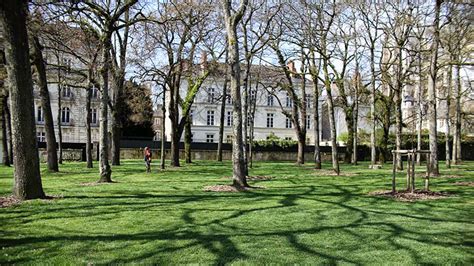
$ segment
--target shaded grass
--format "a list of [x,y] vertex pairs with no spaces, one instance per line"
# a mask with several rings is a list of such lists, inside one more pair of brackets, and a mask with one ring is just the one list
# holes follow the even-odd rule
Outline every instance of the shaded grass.
[[[98,169],[86,169],[84,163],[69,163],[62,165],[60,173],[49,173],[42,168],[43,182],[47,194],[62,196],[62,198],[48,201],[35,200],[13,207],[0,209],[0,264],[11,263],[128,263],[132,262],[170,264],[200,263],[205,264],[257,264],[267,263],[334,264],[339,263],[364,264],[474,264],[473,187],[453,185],[460,181],[473,181],[473,162],[447,169],[441,168],[442,174],[464,176],[456,179],[438,178],[432,180],[431,189],[453,193],[453,197],[412,203],[366,195],[371,191],[391,188],[391,168],[369,171],[367,163],[357,166],[343,165],[341,171],[352,174],[340,177],[331,176],[324,172],[311,169],[310,165],[299,167],[292,163],[272,162],[257,162],[249,174],[272,176],[272,181],[251,181],[250,185],[260,185],[267,188],[239,193],[204,192],[202,187],[231,182],[222,178],[231,175],[231,162],[198,161],[189,166],[170,168],[163,172],[145,173],[142,161],[124,161],[123,166],[113,167],[113,179],[118,183],[86,187],[80,184],[98,181]],[[12,169],[0,167],[0,195],[9,195],[12,185]],[[404,187],[405,173],[398,173],[399,189]],[[422,188],[421,178],[416,186]]]

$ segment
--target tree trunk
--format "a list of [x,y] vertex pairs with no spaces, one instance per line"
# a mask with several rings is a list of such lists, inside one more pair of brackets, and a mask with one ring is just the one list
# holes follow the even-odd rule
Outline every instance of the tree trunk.
[[249,119],[250,119],[248,110],[249,104],[249,86],[248,81],[250,73],[250,61],[248,58],[245,70],[245,75],[243,81],[243,96],[242,94],[244,101],[243,110],[242,112],[244,117],[242,123],[243,121],[243,149],[244,165],[245,175],[248,176],[248,123]]
[[314,138],[314,155],[315,169],[320,169],[322,168],[321,161],[320,142],[320,138],[319,117],[319,89],[317,85],[317,80],[313,83],[314,89],[314,98],[313,103],[314,112],[313,116]]
[[188,164],[192,163],[191,152],[192,133],[191,128],[191,122],[188,114],[187,120],[185,124],[185,134],[184,138],[185,156],[185,162]]
[[461,115],[462,110],[461,107],[461,86],[460,69],[460,65],[455,65],[454,71],[455,83],[455,123],[454,127],[453,146],[453,153],[452,158],[454,164],[460,164],[462,159],[461,154],[461,128],[462,124]]
[[111,37],[109,33],[104,33],[107,35],[102,37],[105,39],[102,42],[103,46],[102,49],[102,66],[100,71],[101,73],[103,83],[102,86],[101,101],[100,132],[99,146],[100,154],[99,162],[100,166],[100,178],[98,182],[112,182],[111,177],[111,168],[109,164],[109,147],[108,124],[108,113],[109,91],[109,72],[110,68],[109,65],[110,63],[109,58],[111,46]]
[[230,80],[231,96],[233,100],[233,134],[234,134],[232,150],[233,172],[233,185],[237,187],[248,187],[246,177],[245,160],[244,162],[242,131],[242,104],[240,100],[241,95],[240,88],[240,73],[241,73],[239,57],[239,49],[237,33],[237,26],[245,10],[248,1],[242,0],[240,7],[236,14],[230,15],[232,9],[229,2],[225,0],[221,0],[225,17],[225,23],[228,43],[227,47],[229,56],[228,61],[230,68]]
[[45,129],[47,148],[47,162],[48,170],[54,172],[58,172],[58,168],[57,147],[55,135],[54,130],[54,124],[47,81],[45,62],[42,53],[42,48],[40,43],[38,37],[33,34],[32,33],[31,42],[33,65],[37,73],[37,82],[39,89],[41,100],[41,105],[43,110],[45,123]]
[[346,144],[346,150],[344,158],[344,162],[347,163],[351,163],[353,154],[353,149],[354,131],[353,112],[353,108],[351,107],[345,107],[352,109],[349,111],[344,112],[346,113],[345,120],[347,127],[348,138]]
[[438,176],[439,174],[438,162],[437,131],[437,115],[436,82],[438,68],[437,65],[438,54],[439,36],[439,25],[440,7],[443,0],[437,0],[436,3],[435,13],[434,30],[434,37],[431,49],[431,57],[429,79],[428,90],[429,106],[428,104],[429,109],[428,113],[429,117],[429,139],[431,155],[430,158],[430,171],[433,176]]
[[[376,117],[375,113],[376,97],[376,83],[375,60],[375,48],[372,46],[370,50],[370,54],[371,74],[371,102],[370,106],[371,120],[371,132],[370,139],[371,145],[370,143],[371,149],[371,165],[375,165],[376,163]],[[372,168],[375,169],[375,167]]]
[[330,127],[331,136],[332,158],[332,163],[334,172],[338,175],[340,173],[338,157],[337,146],[337,136],[335,124],[335,118],[333,101],[331,93],[328,93],[328,108]]
[[8,137],[8,141],[7,143],[9,155],[8,153],[9,163],[11,165],[12,165],[14,156],[13,151],[13,140],[12,133],[11,116],[10,107],[10,102],[9,97],[5,99],[6,103],[4,107],[4,111],[6,124],[6,137]]
[[119,110],[121,108],[119,103],[115,102],[114,107],[111,118],[112,118],[111,141],[111,145],[112,165],[120,166],[120,150],[121,128],[121,124]]
[[[58,138],[58,163],[61,164],[63,163],[62,156],[63,152],[62,151],[62,125],[61,121],[62,105],[62,98],[61,69],[58,67],[57,73],[58,83],[57,87],[58,89],[58,95],[57,93],[58,101],[58,109],[57,118]],[[61,65],[60,61],[60,57],[57,53],[56,56],[58,66],[60,66]]]
[[447,168],[451,168],[451,160],[450,155],[451,157],[450,142],[450,114],[451,98],[452,82],[452,65],[449,66],[448,75],[448,84],[446,94],[446,100],[445,121],[446,125],[445,132],[445,142],[446,140],[445,147],[446,151],[445,160],[446,166]]
[[180,166],[179,157],[179,148],[180,138],[180,134],[173,129],[177,127],[178,126],[174,127],[172,125],[173,130],[171,132],[171,148],[170,146],[171,152],[171,166],[178,167]]
[[[417,96],[418,107],[417,118],[418,125],[417,126],[417,150],[421,150],[422,148],[422,134],[423,112],[423,90],[422,69],[421,47],[419,48],[418,57],[418,77]],[[416,156],[417,165],[421,167],[421,158],[422,154],[418,153]]]
[[87,89],[86,106],[86,154],[87,168],[93,168],[92,149],[91,128],[92,117],[91,110],[91,106],[92,90],[90,84]]
[[165,107],[166,99],[166,88],[164,84],[163,86],[162,99],[162,108],[161,106],[163,120],[162,123],[161,134],[161,138],[160,157],[160,167],[163,171],[165,168],[165,150],[166,134],[165,130],[166,128],[165,124],[166,116],[166,105]]
[[2,113],[1,117],[2,121],[1,120],[2,132],[2,139],[3,155],[2,153],[3,159],[3,165],[8,167],[12,166],[10,165],[9,150],[8,144],[7,125],[8,123],[6,114],[7,104],[7,97],[8,96],[4,95],[1,100],[2,102],[2,106],[0,112]]
[[306,142],[306,134],[300,133],[296,136],[298,136],[298,146],[297,161],[298,165],[304,164],[304,154]]
[[[224,80],[223,90],[221,107],[220,110],[220,118],[218,142],[217,155],[217,161],[222,162],[222,149],[224,130],[225,117],[226,113],[225,111],[227,95],[227,86],[228,82],[227,75],[227,68],[226,68]],[[226,61],[227,63],[227,58]]]
[[[402,119],[403,121],[402,114],[402,92],[403,86],[402,79],[401,75],[403,67],[402,54],[402,47],[403,46],[399,45],[398,57],[397,77],[396,84],[395,95],[394,99],[395,103],[395,111],[396,121],[395,138],[396,136],[395,142],[396,150],[401,150],[402,142]],[[403,164],[402,157],[400,153],[396,153],[397,170],[403,170]]]
[[12,119],[12,135],[16,136],[13,140],[14,158],[14,182],[13,195],[21,200],[40,198],[45,198],[41,180],[34,114],[33,91],[33,87],[29,56],[29,51],[26,25],[27,7],[27,1],[10,0],[0,1],[0,22],[3,29],[8,78],[10,89],[10,96]]

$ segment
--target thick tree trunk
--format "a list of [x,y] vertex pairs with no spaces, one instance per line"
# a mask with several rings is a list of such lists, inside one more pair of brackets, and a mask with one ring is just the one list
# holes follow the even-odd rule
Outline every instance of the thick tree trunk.
[[453,151],[452,158],[454,164],[460,164],[462,159],[461,154],[461,127],[462,123],[461,118],[461,88],[460,69],[460,65],[455,65],[454,71],[455,83],[454,88],[455,86],[455,123],[454,127],[453,146]]
[[248,2],[247,0],[242,0],[241,5],[237,14],[230,15],[232,9],[229,2],[225,0],[221,0],[225,17],[225,23],[228,43],[227,47],[229,56],[228,61],[230,68],[230,80],[231,96],[233,100],[233,134],[234,134],[232,151],[233,171],[233,185],[237,187],[248,187],[246,176],[246,169],[243,148],[244,143],[242,137],[242,104],[240,100],[241,95],[240,88],[240,73],[241,73],[239,57],[239,49],[237,33],[237,25],[241,18]]
[[32,55],[33,65],[37,73],[37,83],[39,87],[40,96],[41,100],[41,105],[43,110],[45,123],[45,129],[47,148],[47,162],[48,170],[54,172],[59,172],[58,166],[57,147],[54,129],[54,124],[47,81],[45,62],[42,53],[42,48],[40,43],[38,37],[32,34],[31,41]]
[[13,195],[18,198],[23,200],[27,199],[44,198],[45,196],[42,185],[39,165],[39,161],[34,114],[33,91],[33,87],[29,56],[29,51],[26,25],[27,7],[27,1],[9,0],[0,1],[0,22],[3,29],[7,67],[8,78],[10,89],[10,95],[12,119],[12,135],[16,136],[13,140],[14,158],[14,182]]
[[304,158],[304,154],[306,143],[306,134],[300,133],[298,135],[298,149],[297,158],[297,162],[299,165],[304,164],[305,159]]
[[112,182],[111,177],[112,172],[109,163],[109,146],[108,123],[108,113],[109,91],[109,72],[110,68],[109,65],[110,63],[109,58],[111,46],[110,40],[111,38],[110,34],[106,34],[102,42],[103,46],[102,49],[102,67],[100,71],[101,73],[103,84],[102,82],[101,105],[100,128],[99,144],[100,156],[99,160],[100,170],[100,178],[98,182]]
[[184,147],[185,149],[185,162],[188,164],[192,163],[191,152],[192,133],[191,128],[191,122],[188,115],[185,125]]
[[173,130],[171,132],[171,148],[170,146],[171,154],[171,166],[178,167],[180,166],[179,157],[179,148],[180,138],[180,134],[173,129],[177,127],[178,126],[174,127],[172,125]]
[[93,168],[92,149],[91,129],[92,115],[91,110],[91,106],[92,90],[90,85],[87,89],[86,108],[86,156],[87,168]]
[[[223,88],[222,101],[220,111],[219,133],[218,140],[217,157],[217,161],[221,162],[222,160],[222,147],[224,135],[224,129],[225,117],[226,113],[225,111],[227,96],[227,86],[228,82],[227,75],[227,68],[226,68]],[[226,61],[227,63],[227,58]]]
[[428,93],[429,103],[428,107],[429,125],[429,143],[431,153],[430,160],[430,171],[433,176],[438,176],[439,174],[438,162],[437,131],[437,110],[436,87],[436,81],[438,68],[437,63],[438,56],[439,34],[439,25],[440,7],[443,0],[437,0],[436,3],[435,13],[434,30],[434,35],[433,42],[431,48],[431,55],[430,70],[428,88]]

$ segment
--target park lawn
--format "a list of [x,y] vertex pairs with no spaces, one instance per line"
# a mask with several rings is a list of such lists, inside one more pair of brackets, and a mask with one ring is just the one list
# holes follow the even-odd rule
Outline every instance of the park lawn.
[[[358,166],[342,165],[343,176],[332,176],[327,170],[314,171],[311,164],[300,167],[290,162],[256,162],[250,174],[274,177],[269,181],[250,181],[251,185],[266,187],[241,193],[203,192],[205,186],[230,183],[231,162],[197,161],[190,165],[158,172],[156,164],[152,174],[145,174],[143,162],[138,160],[127,160],[121,166],[113,167],[113,179],[118,183],[87,186],[82,184],[98,180],[98,169],[85,169],[85,163],[67,163],[61,166],[61,173],[48,173],[42,164],[43,185],[46,193],[59,198],[52,200],[33,200],[17,206],[0,209],[0,264],[14,263],[93,264],[113,263],[206,264],[287,264],[291,263],[308,264],[474,264],[474,187],[455,185],[461,181],[474,181],[474,162],[468,162],[448,170],[440,163],[442,174],[463,176],[459,178],[438,178],[431,181],[431,190],[451,192],[453,197],[415,202],[404,202],[368,195],[370,191],[390,189],[391,168],[389,164],[380,170],[368,170],[366,162]],[[0,167],[0,196],[6,196],[12,191],[12,168]],[[404,185],[404,173],[400,173],[398,178],[400,190]],[[324,163],[323,168],[329,169],[330,165]],[[421,188],[421,179],[416,184]]]

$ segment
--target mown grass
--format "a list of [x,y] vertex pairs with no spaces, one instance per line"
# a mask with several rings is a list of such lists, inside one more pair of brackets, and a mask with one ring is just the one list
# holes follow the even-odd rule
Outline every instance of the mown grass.
[[[263,175],[275,177],[269,181],[251,181],[252,185],[263,186],[267,188],[238,193],[203,192],[203,186],[231,183],[223,177],[232,175],[230,162],[197,161],[191,165],[158,172],[156,166],[151,174],[145,174],[143,161],[124,161],[123,166],[113,167],[113,178],[117,183],[92,186],[80,185],[98,180],[97,168],[87,170],[84,163],[67,163],[62,165],[60,173],[53,174],[42,170],[44,188],[48,195],[60,196],[60,199],[29,201],[17,206],[0,209],[0,264],[15,263],[75,264],[134,263],[185,264],[189,263],[212,264],[287,264],[291,263],[308,264],[474,264],[474,202],[473,187],[454,185],[460,181],[474,181],[474,162],[469,162],[449,170],[442,168],[442,174],[459,175],[463,178],[439,178],[432,180],[431,190],[451,192],[453,197],[414,202],[402,202],[391,199],[366,195],[371,191],[390,189],[390,165],[380,170],[368,170],[365,163],[358,166],[343,165],[342,172],[352,174],[338,177],[329,175],[327,171],[313,171],[310,165],[300,167],[288,162],[257,162],[250,175]],[[12,185],[12,168],[0,167],[0,195],[9,195]],[[399,173],[399,189],[404,187],[404,173]],[[416,185],[421,188],[421,179]]]

